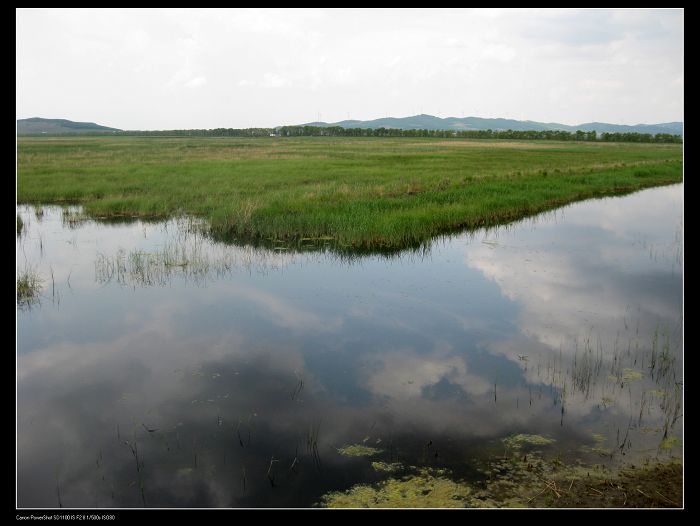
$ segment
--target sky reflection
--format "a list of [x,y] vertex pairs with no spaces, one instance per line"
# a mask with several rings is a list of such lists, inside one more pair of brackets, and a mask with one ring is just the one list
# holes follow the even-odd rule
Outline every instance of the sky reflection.
[[[608,448],[631,455],[657,450],[665,424],[675,435],[682,431],[673,407],[682,366],[682,186],[643,191],[626,197],[583,202],[509,227],[438,239],[425,257],[341,259],[328,252],[299,254],[219,244],[187,232],[187,222],[67,225],[57,207],[46,207],[40,220],[30,207],[17,207],[27,230],[17,241],[17,269],[34,268],[45,281],[40,304],[17,313],[18,501],[19,507],[56,507],[58,485],[63,506],[161,506],[165,507],[310,506],[325,492],[376,478],[366,459],[346,459],[336,449],[359,442],[382,449],[379,458],[420,464],[423,446],[430,440],[440,454],[429,461],[462,472],[509,433],[526,432],[552,436],[562,452],[579,454],[594,432],[604,434]],[[162,257],[174,246],[197,256],[197,268],[164,264]],[[123,257],[123,279],[106,278],[97,262]],[[674,359],[662,374],[658,365],[664,348]],[[161,272],[157,280],[143,281],[144,272]],[[634,447],[619,442],[620,428]],[[318,450],[308,447],[317,429]]]

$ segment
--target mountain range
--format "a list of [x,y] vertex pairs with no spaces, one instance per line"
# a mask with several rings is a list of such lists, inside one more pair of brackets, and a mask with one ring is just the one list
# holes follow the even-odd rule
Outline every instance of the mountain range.
[[36,118],[20,119],[17,120],[17,135],[48,134],[72,134],[122,131],[117,129],[104,126],[89,122],[76,122],[64,119],[49,119],[34,117]]
[[[382,128],[444,130],[460,131],[465,130],[500,130],[531,131],[556,130],[574,132],[578,130],[615,133],[637,133],[683,135],[683,122],[675,122],[651,124],[624,125],[594,122],[573,126],[556,123],[545,123],[528,120],[524,121],[508,119],[471,117],[459,118],[453,117],[443,118],[422,114],[408,117],[398,118],[389,117],[365,121],[355,120],[346,120],[334,123],[320,122],[311,122],[304,125],[323,127],[338,126],[345,128]],[[109,133],[121,130],[88,122],[76,122],[64,119],[27,118],[17,120],[17,135],[101,133]]]
[[310,122],[305,125],[322,127],[339,126],[345,128],[388,128],[411,129],[446,130],[460,131],[465,130],[495,130],[531,131],[556,130],[574,132],[578,130],[615,133],[644,133],[653,134],[662,133],[676,135],[683,135],[683,122],[675,122],[652,124],[623,125],[595,122],[586,123],[574,126],[557,123],[545,123],[528,120],[524,121],[508,119],[470,117],[458,118],[454,117],[442,118],[424,114],[414,116],[399,118],[389,117],[365,121],[355,120],[346,120],[333,123],[319,122]]

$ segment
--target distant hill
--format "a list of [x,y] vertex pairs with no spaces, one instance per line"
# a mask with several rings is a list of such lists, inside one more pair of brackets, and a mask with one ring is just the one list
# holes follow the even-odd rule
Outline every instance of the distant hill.
[[[305,123],[306,125],[322,127],[339,126],[345,128],[379,128],[445,130],[459,131],[463,130],[524,131],[534,131],[555,130],[573,132],[577,130],[616,133],[645,133],[654,135],[658,133],[676,135],[683,135],[683,122],[651,124],[623,125],[593,122],[572,126],[556,123],[544,123],[532,121],[523,121],[508,119],[471,117],[459,118],[451,117],[443,118],[422,114],[403,118],[383,118],[365,121],[355,120],[346,120],[334,123],[318,122]],[[78,122],[62,119],[27,118],[17,120],[17,135],[59,134],[104,133],[118,132],[123,130],[104,126],[89,122]]]
[[17,135],[49,134],[88,133],[102,132],[107,133],[121,130],[100,125],[88,122],[78,122],[62,119],[27,118],[29,119],[17,119]]
[[572,126],[556,123],[544,123],[532,121],[523,121],[508,119],[468,117],[462,118],[451,117],[441,118],[424,114],[401,118],[383,118],[365,121],[353,120],[346,120],[334,123],[318,122],[307,123],[307,125],[324,127],[335,126],[346,128],[382,128],[444,130],[502,130],[529,131],[556,130],[574,132],[578,130],[616,133],[642,133],[655,134],[660,133],[676,135],[683,135],[683,122],[676,122],[653,124],[623,125],[593,122]]

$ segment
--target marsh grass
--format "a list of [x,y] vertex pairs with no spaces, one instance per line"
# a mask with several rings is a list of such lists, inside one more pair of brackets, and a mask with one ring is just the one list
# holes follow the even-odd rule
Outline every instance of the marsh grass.
[[89,216],[81,210],[77,209],[73,207],[62,209],[61,214],[61,219],[63,226],[72,229],[78,228],[90,220]]
[[[18,143],[18,203],[82,203],[89,217],[169,217],[184,213],[205,219],[214,235],[244,241],[275,240],[294,245],[331,246],[339,250],[372,250],[415,247],[438,234],[505,223],[580,199],[623,193],[650,186],[682,181],[681,147],[677,145],[652,145],[542,144],[523,142],[495,147],[488,141],[452,141],[400,139],[292,138],[277,141],[236,139],[81,138],[51,139],[22,139]],[[642,166],[646,177],[637,177]]]
[[16,298],[17,306],[21,309],[29,309],[40,301],[40,296],[43,281],[40,276],[35,270],[28,268],[18,273],[16,279]]
[[[625,332],[619,332],[612,342],[598,337],[594,345],[590,335],[585,339],[583,347],[575,337],[567,350],[564,343],[558,355],[550,352],[533,357],[534,370],[540,382],[548,385],[554,406],[561,405],[563,426],[565,406],[586,405],[587,401],[598,401],[596,410],[609,413],[607,427],[599,426],[595,445],[582,445],[580,451],[594,454],[612,463],[658,449],[658,454],[678,451],[680,432],[677,428],[683,416],[683,383],[677,379],[682,373],[680,367],[682,356],[682,334],[665,326],[649,327],[646,331],[640,330],[639,319],[636,324],[623,319]],[[620,340],[626,331],[629,339],[625,344]],[[654,448],[651,433],[659,439]]]
[[[168,285],[175,276],[182,277],[196,285],[206,286],[213,279],[224,277],[237,270],[254,271],[261,274],[280,269],[295,260],[295,254],[273,252],[267,249],[250,246],[232,248],[228,245],[203,243],[200,233],[188,233],[169,241],[156,251],[133,250],[128,252],[121,248],[113,255],[98,253],[94,263],[96,281],[101,284],[114,282],[122,285],[147,287]],[[303,386],[303,380],[300,380],[299,391]]]

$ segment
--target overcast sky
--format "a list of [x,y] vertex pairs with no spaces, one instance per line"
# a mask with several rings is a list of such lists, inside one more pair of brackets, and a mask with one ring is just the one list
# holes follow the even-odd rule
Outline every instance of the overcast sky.
[[572,124],[595,121],[628,124],[683,121],[683,85],[684,23],[682,10],[332,10],[187,10],[17,9],[17,118],[40,117],[88,121],[124,129],[151,129],[273,126],[322,120],[367,119],[425,113],[442,117],[457,116],[500,117]]

